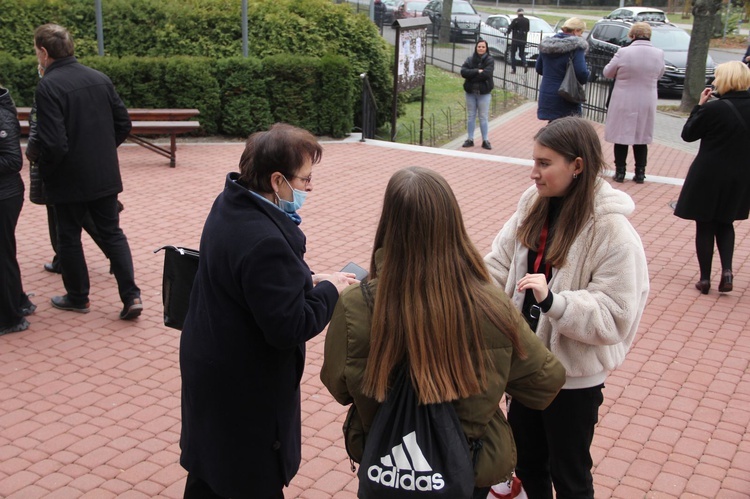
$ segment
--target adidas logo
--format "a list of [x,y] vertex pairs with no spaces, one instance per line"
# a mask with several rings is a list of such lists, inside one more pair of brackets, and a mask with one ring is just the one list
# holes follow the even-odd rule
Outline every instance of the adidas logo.
[[435,473],[423,454],[416,440],[416,432],[411,432],[403,437],[403,442],[392,448],[390,455],[381,457],[380,462],[383,467],[376,464],[369,467],[367,471],[368,479],[383,486],[412,491],[426,492],[441,489],[446,485],[441,473]]

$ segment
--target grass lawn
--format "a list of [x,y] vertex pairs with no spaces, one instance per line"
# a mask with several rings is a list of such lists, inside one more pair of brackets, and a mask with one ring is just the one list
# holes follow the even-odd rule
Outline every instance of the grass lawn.
[[[426,87],[424,116],[423,145],[440,146],[464,134],[466,130],[465,95],[463,88],[463,79],[458,75],[427,64],[426,77]],[[396,142],[418,144],[420,132],[421,88],[417,88],[408,92],[410,101],[403,106],[404,114],[398,117]],[[504,113],[523,102],[519,96],[499,90],[493,90],[493,104],[490,109],[491,119]],[[377,136],[386,140],[390,138],[390,124],[378,130]]]

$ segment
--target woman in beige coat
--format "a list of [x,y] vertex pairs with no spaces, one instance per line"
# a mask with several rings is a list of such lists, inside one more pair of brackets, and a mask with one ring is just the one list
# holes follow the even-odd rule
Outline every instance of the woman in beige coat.
[[522,195],[517,209],[499,233],[485,259],[492,276],[505,290],[539,337],[566,368],[566,383],[549,407],[541,411],[527,406],[521,399],[512,398],[508,417],[518,449],[518,464],[516,471],[530,498],[553,498],[553,485],[558,498],[594,498],[591,455],[590,450],[607,375],[621,364],[634,340],[647,299],[649,284],[645,253],[639,236],[627,219],[635,207],[631,198],[599,177],[603,164],[600,140],[590,122],[576,117],[567,117],[552,122],[537,133],[533,150],[534,164],[530,175],[535,184]]
[[603,71],[604,77],[616,79],[606,119],[605,140],[614,144],[614,151],[616,172],[613,178],[617,182],[623,182],[625,177],[628,146],[632,145],[635,158],[635,171],[634,182],[644,183],[647,163],[647,145],[653,141],[654,122],[658,97],[657,84],[665,69],[664,54],[662,50],[651,45],[651,27],[645,22],[633,23],[628,36],[633,42],[618,51]]
[[[466,232],[455,196],[445,180],[434,171],[411,166],[394,174],[386,189],[383,210],[377,230],[368,284],[353,286],[341,295],[327,333],[321,379],[339,403],[352,404],[345,428],[345,441],[350,457],[358,463],[362,455],[364,442],[379,406],[389,394],[389,384],[395,369],[405,362],[421,404],[452,402],[467,439],[475,451],[475,497],[487,498],[489,487],[509,478],[515,465],[515,447],[508,423],[498,404],[505,392],[533,407],[543,409],[552,400],[564,381],[564,369],[533,334],[502,290],[491,284],[486,267]],[[362,286],[374,296],[374,307],[371,315]]]

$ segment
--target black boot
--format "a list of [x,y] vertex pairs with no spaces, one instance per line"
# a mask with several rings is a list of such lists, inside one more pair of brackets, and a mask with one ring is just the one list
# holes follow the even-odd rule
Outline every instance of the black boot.
[[615,174],[613,178],[615,182],[622,183],[624,180],[626,172],[625,166],[621,166],[616,166],[616,170]]
[[634,181],[638,184],[643,184],[646,177],[645,176],[645,166],[636,166],[635,168],[635,172]]

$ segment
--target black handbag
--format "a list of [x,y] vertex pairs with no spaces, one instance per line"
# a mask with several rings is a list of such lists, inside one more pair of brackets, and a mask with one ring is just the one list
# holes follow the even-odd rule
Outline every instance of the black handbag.
[[29,198],[32,203],[40,205],[47,205],[47,199],[46,192],[38,164],[35,162],[30,162],[29,174],[30,178],[29,189]]
[[558,94],[567,101],[578,104],[586,102],[586,98],[584,86],[580,83],[576,77],[573,61],[574,52],[572,52],[568,61],[564,78],[558,90]]
[[189,308],[189,300],[194,280],[198,269],[199,251],[182,247],[170,246],[164,246],[154,251],[154,253],[165,249],[165,258],[164,263],[162,297],[164,309],[164,325],[181,331]]

